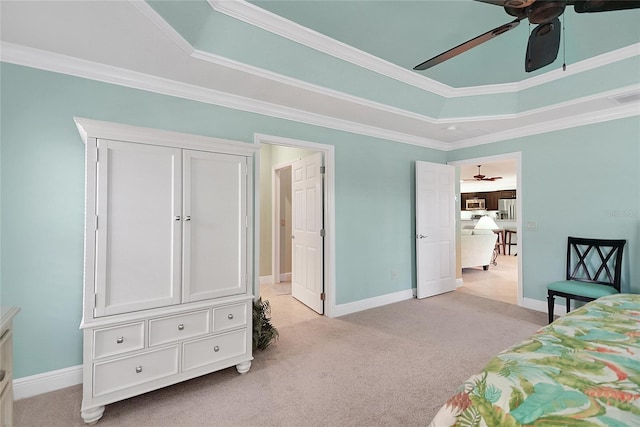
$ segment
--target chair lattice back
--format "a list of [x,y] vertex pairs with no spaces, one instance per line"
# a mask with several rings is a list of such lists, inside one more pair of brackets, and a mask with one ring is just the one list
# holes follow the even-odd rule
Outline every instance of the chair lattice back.
[[569,237],[567,251],[567,275],[566,279],[612,286],[620,292],[621,272],[623,250],[626,240],[597,239]]

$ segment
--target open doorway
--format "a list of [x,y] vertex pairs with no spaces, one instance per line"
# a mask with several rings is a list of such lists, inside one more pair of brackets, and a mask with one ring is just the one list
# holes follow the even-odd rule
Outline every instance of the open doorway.
[[[521,203],[523,198],[521,180],[521,156],[519,152],[471,159],[449,163],[457,167],[459,175],[458,207],[456,217],[458,225],[457,229],[458,291],[522,306],[523,301],[522,286],[522,246]],[[486,244],[479,241],[488,238],[482,233],[497,234],[498,244],[492,253],[492,243]],[[480,225],[479,220],[486,216],[491,219],[491,226]],[[486,251],[491,254],[490,263],[484,259]],[[482,252],[481,260],[476,256]],[[488,228],[488,230],[477,230],[480,228]]]
[[274,324],[290,324],[323,314],[330,316],[335,303],[333,263],[334,243],[333,225],[334,221],[333,206],[333,147],[309,142],[262,135],[256,135],[256,142],[261,143],[260,159],[259,200],[256,204],[260,206],[258,271],[259,279],[255,286],[255,294],[270,300]]

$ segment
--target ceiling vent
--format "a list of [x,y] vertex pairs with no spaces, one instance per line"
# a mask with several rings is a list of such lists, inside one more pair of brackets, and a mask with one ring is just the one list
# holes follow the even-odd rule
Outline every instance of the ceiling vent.
[[631,92],[611,97],[609,98],[613,101],[619,104],[627,104],[636,102],[640,102],[640,92],[636,91],[637,92]]

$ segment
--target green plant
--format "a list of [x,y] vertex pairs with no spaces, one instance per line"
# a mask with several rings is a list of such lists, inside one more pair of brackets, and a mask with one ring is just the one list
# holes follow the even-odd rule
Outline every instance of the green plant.
[[271,323],[271,308],[268,300],[263,301],[261,297],[253,302],[253,350],[259,349],[264,350],[270,345],[273,340],[277,339],[279,334],[276,328]]

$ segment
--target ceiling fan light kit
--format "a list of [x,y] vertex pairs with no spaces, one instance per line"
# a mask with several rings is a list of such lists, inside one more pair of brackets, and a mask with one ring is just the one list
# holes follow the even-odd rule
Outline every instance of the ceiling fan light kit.
[[518,25],[520,21],[526,19],[537,26],[530,34],[526,51],[525,66],[525,71],[529,72],[537,70],[554,62],[559,52],[561,28],[558,17],[563,14],[567,5],[573,5],[575,13],[588,13],[614,11],[640,8],[640,0],[613,1],[609,0],[586,0],[582,1],[574,0],[557,1],[545,0],[475,0],[480,2],[503,7],[506,13],[517,19],[480,35],[415,66],[413,70],[425,70],[465,52],[497,36],[505,33]]

